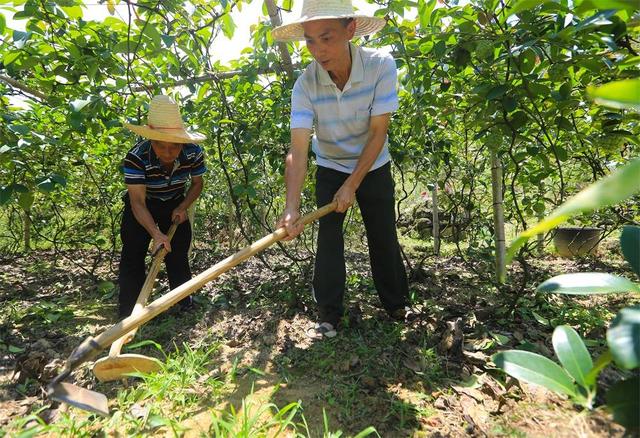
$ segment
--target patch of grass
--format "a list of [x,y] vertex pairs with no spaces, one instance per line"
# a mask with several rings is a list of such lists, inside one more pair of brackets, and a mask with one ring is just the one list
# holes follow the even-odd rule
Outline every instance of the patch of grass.
[[221,393],[224,383],[215,372],[214,354],[219,350],[219,344],[204,348],[193,348],[185,343],[182,348],[167,357],[159,372],[150,374],[135,374],[143,379],[143,383],[134,390],[119,393],[119,406],[127,406],[138,401],[149,399],[165,403],[170,402],[173,412],[183,412],[184,408],[196,406],[207,400],[215,400]]

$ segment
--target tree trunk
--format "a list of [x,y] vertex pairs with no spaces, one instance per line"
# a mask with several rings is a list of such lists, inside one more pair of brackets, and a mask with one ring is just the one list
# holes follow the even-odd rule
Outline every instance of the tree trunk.
[[505,258],[506,254],[505,243],[504,215],[503,194],[503,181],[502,166],[496,152],[491,151],[492,175],[493,212],[494,219],[496,254],[496,275],[497,279],[500,283],[504,283],[506,279],[506,271]]
[[31,248],[31,221],[29,211],[23,209],[23,228],[24,250],[29,252]]
[[440,253],[440,244],[441,246],[440,234],[439,211],[437,193],[438,195],[438,186],[437,182],[436,182],[431,193],[432,197],[432,231],[434,246],[434,254],[439,257]]
[[[293,70],[292,61],[288,49],[287,44],[283,42],[278,42],[277,44],[282,60],[282,65],[290,80],[293,80]],[[267,8],[271,22],[274,27],[280,26],[282,23],[278,8],[273,0],[265,0]]]

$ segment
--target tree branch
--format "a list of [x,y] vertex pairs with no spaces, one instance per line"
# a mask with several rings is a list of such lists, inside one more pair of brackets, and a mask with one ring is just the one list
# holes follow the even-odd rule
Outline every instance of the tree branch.
[[48,101],[48,96],[23,84],[12,78],[4,75],[0,74],[0,79],[8,84],[14,88],[26,93],[43,101]]

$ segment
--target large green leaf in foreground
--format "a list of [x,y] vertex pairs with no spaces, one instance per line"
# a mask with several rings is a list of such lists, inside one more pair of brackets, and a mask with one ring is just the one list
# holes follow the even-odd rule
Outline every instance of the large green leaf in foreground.
[[570,396],[576,396],[576,389],[569,375],[559,365],[547,358],[538,354],[526,351],[516,350],[507,350],[509,351],[499,352],[492,357],[493,362],[511,376],[529,383],[542,386],[550,390]]
[[540,222],[534,226],[520,233],[510,246],[507,252],[507,264],[511,261],[517,251],[529,238],[548,231],[575,215],[581,213],[590,212],[600,208],[616,204],[626,199],[640,191],[640,158],[636,158],[604,178],[589,186],[560,206]]
[[624,226],[620,239],[622,252],[626,261],[629,263],[638,276],[640,276],[640,227],[636,226]]
[[536,291],[539,292],[564,294],[573,295],[583,295],[634,292],[640,293],[640,286],[625,278],[605,273],[575,273],[559,275],[545,281],[537,287]]
[[627,369],[634,369],[640,367],[640,305],[627,307],[622,309],[613,321],[607,332],[607,341],[613,357],[616,362],[621,366]]
[[615,421],[628,429],[627,431],[632,433],[640,428],[640,377],[637,376],[629,379],[619,381],[613,385],[606,395],[607,406],[612,412]]
[[587,87],[587,94],[597,103],[604,106],[620,109],[631,109],[640,112],[640,79],[628,79],[609,83],[598,87]]

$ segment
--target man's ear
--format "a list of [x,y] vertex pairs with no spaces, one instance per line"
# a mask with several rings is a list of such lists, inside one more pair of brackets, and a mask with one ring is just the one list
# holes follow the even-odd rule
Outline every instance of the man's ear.
[[347,30],[349,38],[350,41],[353,37],[354,37],[356,28],[356,20],[354,19],[352,20],[351,20],[347,26]]

